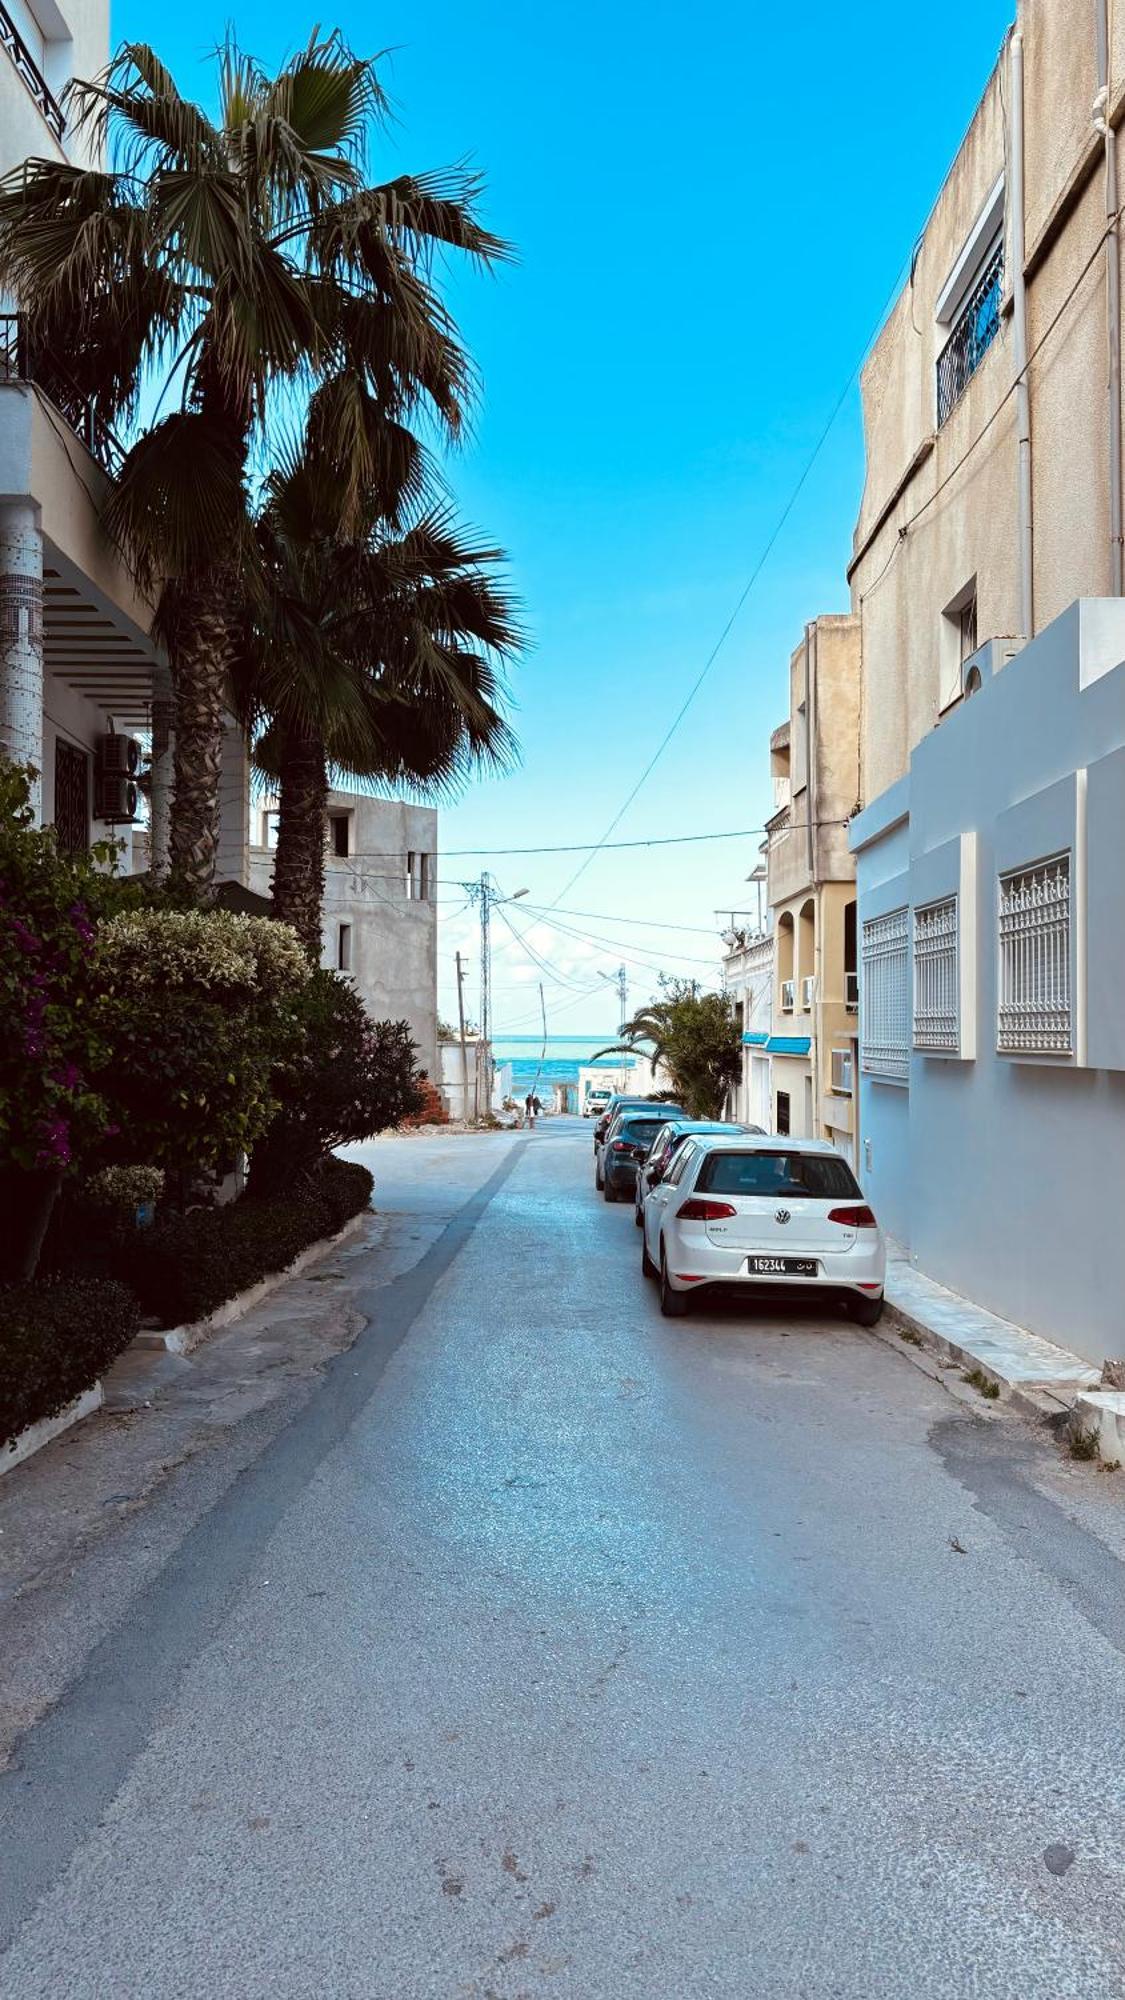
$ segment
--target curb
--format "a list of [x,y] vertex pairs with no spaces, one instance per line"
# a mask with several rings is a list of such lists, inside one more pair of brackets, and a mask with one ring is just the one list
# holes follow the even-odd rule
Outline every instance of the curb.
[[1101,1371],[1071,1352],[958,1296],[901,1261],[889,1266],[883,1322],[908,1334],[944,1366],[981,1376],[998,1390],[997,1398],[1033,1421],[1057,1423],[1077,1413],[1086,1417],[1085,1427],[1099,1430],[1104,1456],[1125,1458],[1125,1393],[1100,1390]]
[[288,1265],[266,1277],[217,1308],[204,1318],[169,1329],[146,1330],[137,1335],[126,1351],[160,1350],[181,1355],[190,1353],[214,1333],[241,1318],[284,1284],[302,1275],[304,1271],[358,1234],[366,1219],[373,1211],[369,1207],[356,1214],[335,1234],[311,1244]]
[[102,1407],[104,1400],[103,1384],[99,1379],[54,1416],[37,1421],[16,1435],[9,1448],[0,1451],[0,1477],[24,1463],[50,1442]]

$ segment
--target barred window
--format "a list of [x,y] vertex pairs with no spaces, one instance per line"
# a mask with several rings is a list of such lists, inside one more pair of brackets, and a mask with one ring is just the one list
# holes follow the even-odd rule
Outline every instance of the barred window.
[[863,977],[861,1015],[862,1067],[868,1073],[905,1081],[909,1074],[910,1012],[908,929],[908,912],[906,907],[862,923],[862,965]]
[[918,1050],[956,1055],[959,1051],[958,903],[956,895],[917,909],[914,914],[913,1017],[913,1045]]
[[999,886],[999,978],[998,1047],[1001,1053],[1072,1053],[1070,949],[1071,919],[1071,864],[1069,852],[1001,876]]

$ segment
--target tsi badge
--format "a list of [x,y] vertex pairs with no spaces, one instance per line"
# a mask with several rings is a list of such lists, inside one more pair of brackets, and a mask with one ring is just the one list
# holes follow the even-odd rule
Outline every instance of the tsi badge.
[[775,1213],[775,1220],[780,1225],[787,1225],[791,1219],[791,1211],[785,1208],[779,1208]]

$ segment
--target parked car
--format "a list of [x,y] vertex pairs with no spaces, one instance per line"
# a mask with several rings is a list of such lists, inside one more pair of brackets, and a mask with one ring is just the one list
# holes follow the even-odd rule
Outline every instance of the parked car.
[[643,1203],[651,1189],[666,1175],[672,1159],[689,1136],[731,1136],[743,1133],[761,1135],[763,1128],[733,1122],[693,1120],[683,1118],[665,1123],[656,1134],[648,1153],[639,1167],[635,1181],[635,1222],[637,1227],[643,1227]]
[[652,1142],[665,1121],[660,1108],[650,1107],[648,1111],[634,1106],[615,1117],[610,1127],[601,1153],[600,1168],[604,1198],[607,1203],[615,1202],[631,1194],[638,1167],[645,1157]]
[[688,1311],[693,1294],[712,1288],[742,1291],[747,1296],[843,1304],[860,1324],[873,1325],[882,1313],[886,1258],[884,1236],[847,1162],[824,1140],[745,1136],[687,1138],[663,1178],[646,1197],[643,1218],[643,1269],[660,1280],[662,1313],[679,1317]]
[[601,1115],[607,1108],[611,1100],[612,1093],[608,1087],[595,1087],[588,1090],[582,1110],[583,1117],[590,1118],[595,1118]]
[[595,1154],[604,1139],[608,1124],[618,1109],[628,1106],[652,1103],[651,1098],[614,1093],[595,1120],[593,1135]]
[[595,1162],[595,1186],[599,1191],[603,1189],[603,1165],[606,1146],[615,1135],[616,1129],[622,1118],[634,1112],[655,1116],[661,1124],[671,1116],[687,1116],[682,1106],[670,1106],[651,1098],[617,1098],[595,1128],[594,1146]]

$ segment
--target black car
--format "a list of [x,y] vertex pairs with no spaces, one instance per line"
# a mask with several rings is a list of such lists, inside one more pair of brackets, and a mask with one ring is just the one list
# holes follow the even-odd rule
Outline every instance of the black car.
[[625,1197],[632,1191],[639,1166],[646,1156],[652,1142],[666,1121],[661,1110],[629,1109],[613,1123],[603,1148],[601,1163],[604,1198],[606,1202],[614,1202]]
[[695,1120],[682,1117],[667,1121],[654,1136],[653,1142],[635,1177],[635,1221],[637,1228],[643,1225],[643,1205],[649,1191],[664,1178],[673,1158],[687,1138],[694,1135],[730,1135],[740,1133],[760,1133],[762,1128],[732,1122]]
[[652,1098],[635,1098],[617,1097],[609,1109],[604,1122],[599,1121],[600,1135],[595,1133],[595,1187],[600,1193],[604,1188],[603,1173],[607,1145],[615,1136],[622,1120],[629,1116],[643,1116],[655,1118],[662,1122],[672,1117],[686,1117],[684,1107],[675,1104],[669,1105]]
[[595,1155],[604,1140],[609,1124],[621,1108],[648,1104],[652,1102],[651,1098],[621,1094],[614,1094],[595,1120],[593,1127],[593,1142]]

